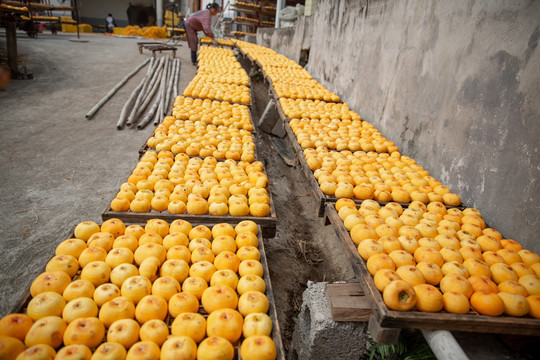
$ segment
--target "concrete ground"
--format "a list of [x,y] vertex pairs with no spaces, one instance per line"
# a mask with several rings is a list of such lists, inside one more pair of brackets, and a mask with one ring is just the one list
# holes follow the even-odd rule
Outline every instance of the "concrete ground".
[[[31,39],[21,32],[17,39],[22,68],[34,74],[34,80],[11,81],[4,91],[0,91],[0,178],[2,198],[0,209],[0,245],[1,251],[0,272],[0,315],[11,311],[15,300],[24,297],[33,278],[41,272],[57,246],[77,223],[87,220],[99,222],[102,211],[136,164],[138,157],[138,150],[155,128],[150,125],[143,130],[127,129],[117,131],[115,126],[124,103],[145,73],[146,67],[140,71],[102,107],[92,120],[86,120],[85,115],[116,83],[151,55],[147,52],[139,54],[135,39],[110,37],[96,34],[81,34],[81,38],[88,42],[72,42],[76,34],[41,34],[37,40]],[[179,88],[184,89],[197,71],[189,61],[189,53],[183,43],[178,55],[182,62]],[[5,35],[0,33],[0,48],[5,48]]]

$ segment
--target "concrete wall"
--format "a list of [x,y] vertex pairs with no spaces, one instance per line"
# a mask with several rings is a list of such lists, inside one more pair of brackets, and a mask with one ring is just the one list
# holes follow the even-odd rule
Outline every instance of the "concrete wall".
[[540,252],[540,182],[539,142],[540,128],[540,54],[537,46],[540,36],[540,1],[465,0],[455,1],[389,1],[319,0],[313,18],[300,18],[295,29],[259,29],[258,43],[269,46],[297,61],[301,47],[311,48],[308,70],[328,88],[335,91],[367,120],[371,122],[399,146],[402,153],[413,157],[433,175],[459,194],[466,205],[481,210],[486,221],[507,237],[516,239],[531,249]]

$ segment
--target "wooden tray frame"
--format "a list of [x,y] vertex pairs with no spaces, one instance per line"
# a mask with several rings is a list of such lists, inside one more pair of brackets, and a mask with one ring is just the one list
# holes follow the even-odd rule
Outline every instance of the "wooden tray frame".
[[250,100],[249,104],[241,103],[230,101],[221,100],[205,98],[196,97],[192,96],[188,96],[181,94],[178,95],[183,97],[195,99],[206,100],[222,102],[227,102],[233,104],[242,105],[246,106],[251,110],[253,102],[251,94],[252,92],[250,87],[248,86],[250,93]]
[[[160,212],[152,211],[145,213],[135,213],[130,211],[126,212],[117,212],[112,210],[109,204],[102,213],[102,219],[107,220],[113,218],[117,218],[127,223],[140,223],[155,218],[160,218],[167,221],[173,221],[177,219],[181,219],[195,223],[201,223],[211,225],[215,225],[219,223],[237,223],[246,220],[251,220],[261,227],[264,238],[271,238],[275,237],[276,231],[277,221],[275,209],[271,194],[269,191],[270,203],[270,216],[265,217],[245,216],[232,216],[230,215],[218,216],[206,214],[207,215],[179,214],[171,214],[167,212]],[[113,197],[111,201],[115,198]]]
[[[270,91],[276,102],[279,102],[280,96],[279,98],[273,86],[273,83],[269,76],[264,75],[265,79],[268,83],[270,88]],[[315,99],[301,98],[281,97],[282,98],[296,100],[298,99],[303,100],[310,100],[315,101]],[[331,103],[340,104],[344,102],[340,101],[332,101],[320,100],[327,103]],[[282,114],[286,117],[283,112],[283,110],[279,104],[279,107],[280,115]],[[288,116],[287,119],[289,119]]]
[[376,287],[372,277],[368,270],[365,262],[359,255],[356,247],[333,205],[325,204],[326,223],[332,224],[341,243],[346,249],[346,254],[352,265],[354,271],[359,277],[366,294],[370,294],[373,301],[372,313],[375,320],[381,327],[394,328],[412,328],[436,330],[443,329],[453,331],[480,332],[538,336],[540,332],[540,319],[511,317],[507,316],[491,317],[478,314],[472,310],[467,314],[452,314],[444,312],[434,313],[426,313],[418,311],[407,311],[403,312],[390,310],[383,301],[382,295]]
[[[324,214],[324,204],[329,203],[334,204],[340,199],[335,197],[326,195],[323,193],[311,170],[307,164],[307,161],[304,155],[303,150],[298,143],[296,138],[289,124],[285,121],[284,128],[289,138],[293,148],[296,153],[302,168],[302,171],[306,177],[316,200],[321,203],[320,208],[318,213],[321,218]],[[461,210],[466,209],[465,205],[461,204],[460,206],[450,206],[446,205],[446,209],[457,208]],[[362,204],[364,200],[352,199],[358,207]],[[411,203],[398,203],[404,208],[408,207]],[[383,206],[391,202],[377,201],[381,205]]]
[[[285,360],[285,353],[281,337],[281,333],[277,314],[277,310],[274,298],[267,259],[264,245],[262,228],[258,224],[258,232],[257,236],[259,243],[258,249],[260,253],[261,257],[260,261],[263,267],[263,277],[266,287],[265,294],[269,302],[269,309],[267,313],[272,321],[272,332],[271,337],[276,347],[277,354],[276,359]],[[32,297],[30,293],[30,286],[27,287],[26,295],[17,301],[9,313],[26,313],[27,306]],[[241,360],[240,348],[241,340],[232,345],[235,347],[236,359]],[[74,238],[74,234],[75,226],[72,226],[65,239]],[[169,313],[165,320],[169,327],[173,323]],[[126,222],[125,226],[134,225],[140,225],[144,227],[145,223],[140,222],[136,223],[130,223]],[[198,225],[205,225],[210,227],[216,224],[198,223],[191,223],[194,227]],[[199,312],[206,317],[208,317],[201,304]],[[79,270],[72,280],[80,277],[80,270]],[[44,273],[46,265],[43,265],[43,271]]]
[[[156,218],[160,218],[168,221],[172,221],[178,219],[182,219],[190,222],[208,224],[214,225],[218,223],[237,223],[244,220],[250,220],[261,226],[264,237],[269,238],[275,237],[277,224],[277,215],[272,194],[268,187],[267,191],[269,198],[269,202],[270,212],[269,216],[264,217],[246,216],[237,216],[227,215],[219,216],[207,214],[203,215],[183,214],[170,214],[168,211],[164,212],[159,212],[152,210],[146,213],[137,213],[129,211],[123,212],[113,211],[110,206],[111,201],[115,198],[115,195],[109,199],[107,206],[102,213],[102,219],[107,220],[113,218],[117,218],[127,223],[143,223],[150,219]],[[267,174],[263,168],[263,172],[266,176]]]
[[233,49],[234,47],[234,42],[232,45],[228,45],[220,44],[215,45],[212,43],[202,43],[199,39],[199,46],[206,46],[220,48]]
[[[154,131],[150,135],[139,149],[138,151],[139,159],[145,154],[147,150],[152,150],[156,151],[155,149],[151,149],[148,145],[147,143],[150,138],[154,135]],[[256,141],[255,136],[257,133],[256,128],[254,124],[252,124],[254,128],[253,129],[252,131],[249,131],[254,139],[254,144]],[[258,158],[257,151],[255,151],[255,161],[258,161]],[[224,161],[227,159],[215,159],[219,162],[220,161]],[[200,157],[201,156],[190,156],[190,158],[196,157]],[[201,157],[202,158],[204,159],[205,158]]]

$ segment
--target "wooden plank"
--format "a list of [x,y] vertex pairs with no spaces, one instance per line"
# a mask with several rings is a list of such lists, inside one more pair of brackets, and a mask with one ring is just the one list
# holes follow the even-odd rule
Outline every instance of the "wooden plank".
[[354,321],[367,322],[371,315],[371,298],[365,295],[360,284],[358,283],[338,283],[334,284],[327,284],[325,288],[326,295],[332,316],[332,320],[337,321]]
[[[272,84],[272,85],[269,86],[269,90],[271,97],[273,97],[277,103],[278,101],[279,103],[279,98]],[[280,116],[282,116],[282,118],[284,114],[282,109],[280,105],[279,108],[281,108]]]
[[6,25],[6,34],[7,56],[7,64],[10,70],[12,78],[16,78],[19,75],[17,61],[18,56],[17,49],[16,27],[16,23],[14,17],[8,16],[5,23]]
[[[340,199],[333,196],[331,196],[325,195],[325,202],[334,204]],[[463,210],[468,207],[462,204],[458,206],[453,206],[446,205],[444,206],[448,209],[455,208],[462,210]],[[366,200],[354,199],[354,198],[350,200],[353,200],[357,206],[359,206]],[[403,208],[407,208],[411,204],[409,203],[402,203],[398,202]],[[386,206],[384,205],[388,204],[392,202],[377,201],[381,206]]]
[[372,316],[370,316],[368,324],[368,331],[375,342],[379,344],[388,345],[392,345],[397,344],[401,329],[399,329],[382,327],[378,321]]
[[366,291],[366,284],[362,280],[360,275],[361,273],[360,267],[355,256],[355,252],[357,255],[357,249],[355,245],[352,240],[348,241],[347,237],[348,233],[344,226],[336,226],[336,223],[340,224],[341,220],[335,208],[331,207],[327,204],[325,207],[325,216],[330,222],[333,226],[338,238],[342,245],[344,249],[346,255],[350,263],[355,274],[360,280],[362,283],[362,287],[365,293]]
[[312,194],[318,205],[317,213],[318,217],[324,217],[324,208],[325,202],[324,195],[320,189],[319,185],[307,163],[307,162],[303,153],[303,150],[298,143],[290,126],[287,122],[283,122],[284,128],[290,143],[292,147],[296,154],[300,164],[300,167],[307,181]]
[[286,123],[290,122],[290,118],[285,114],[281,105],[278,98],[276,93],[277,106],[278,112],[282,118],[284,122],[285,123]]
[[276,107],[275,100],[270,99],[267,104],[261,116],[258,124],[258,128],[267,133],[271,133],[273,128],[280,119],[279,115],[275,109]]
[[213,225],[220,223],[235,223],[246,220],[250,220],[261,226],[265,237],[270,238],[274,237],[276,232],[277,220],[275,216],[275,209],[271,199],[271,216],[267,217],[243,216],[235,216],[227,215],[223,216],[205,215],[179,214],[171,214],[167,212],[157,212],[153,211],[146,213],[122,212],[112,211],[108,205],[102,214],[102,219],[105,220],[113,218],[117,218],[125,222],[135,222],[140,223],[155,218],[160,218],[169,221],[173,221],[177,219],[182,219],[191,222],[202,222]]
[[265,282],[266,286],[266,295],[269,301],[270,306],[269,309],[268,314],[271,318],[273,323],[272,338],[276,347],[277,353],[277,359],[285,359],[285,352],[283,346],[279,324],[278,319],[277,311],[274,298],[272,286],[270,278],[270,274],[263,239],[259,231],[259,250],[261,254],[261,263],[263,266],[263,278]]
[[505,316],[493,317],[481,315],[472,310],[466,314],[453,314],[442,311],[437,313],[426,313],[418,311],[407,311],[403,312],[390,310],[383,301],[382,295],[375,285],[372,277],[367,268],[365,261],[360,257],[348,231],[344,226],[333,204],[327,203],[326,208],[326,215],[334,227],[338,236],[344,245],[349,248],[347,255],[360,279],[365,292],[372,297],[373,305],[373,315],[381,327],[412,328],[435,330],[444,330],[474,332],[497,333],[538,336],[540,332],[540,319],[534,319],[530,317],[515,317]]

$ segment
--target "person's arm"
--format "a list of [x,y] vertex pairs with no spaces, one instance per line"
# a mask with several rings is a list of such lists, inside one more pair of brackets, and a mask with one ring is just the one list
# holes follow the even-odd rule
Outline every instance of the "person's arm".
[[214,35],[211,28],[211,16],[210,11],[206,11],[200,19],[202,27],[203,27],[203,32],[209,37],[213,39]]

